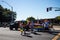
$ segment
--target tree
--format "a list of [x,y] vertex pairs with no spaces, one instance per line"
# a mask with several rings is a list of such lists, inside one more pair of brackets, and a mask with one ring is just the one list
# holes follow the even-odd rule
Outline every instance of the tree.
[[25,20],[30,21],[34,21],[36,19],[33,17],[29,17]]
[[[6,23],[10,22],[13,22],[16,18],[16,12],[9,10],[11,9],[3,8],[0,4],[0,21],[1,23],[4,22],[8,22]],[[13,19],[13,20],[12,21],[12,19]]]
[[58,25],[59,23],[60,25],[60,16],[57,16],[55,19]]
[[60,20],[60,16],[57,16],[56,19],[59,20]]
[[[10,22],[12,21],[12,19],[13,19],[13,22],[16,19],[16,12],[14,12],[6,8],[4,8],[0,5],[0,13],[1,15],[0,16],[2,16],[1,18],[3,18],[2,21],[5,21],[6,22],[5,20],[6,20]],[[5,19],[5,20],[3,20],[3,19]],[[13,18],[12,18],[13,17]],[[10,21],[9,21],[10,20]]]

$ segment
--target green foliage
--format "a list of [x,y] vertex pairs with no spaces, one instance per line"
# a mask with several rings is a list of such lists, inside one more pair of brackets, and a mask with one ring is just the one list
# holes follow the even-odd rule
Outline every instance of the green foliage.
[[56,19],[59,20],[60,20],[60,16],[57,16]]
[[36,20],[35,19],[34,17],[29,17],[25,20],[32,21]]
[[[1,13],[0,17],[0,21],[3,20],[1,21],[6,22],[7,19],[7,22],[11,22],[12,20],[13,19],[13,22],[16,18],[16,12],[14,12],[6,8],[3,8],[0,4],[0,15]],[[13,18],[12,17],[13,15]]]

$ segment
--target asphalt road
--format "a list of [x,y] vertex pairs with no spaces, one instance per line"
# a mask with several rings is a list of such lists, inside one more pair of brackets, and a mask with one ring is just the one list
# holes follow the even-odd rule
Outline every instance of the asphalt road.
[[45,32],[37,32],[38,35],[37,35],[30,33],[30,36],[29,37],[20,35],[20,31],[10,31],[9,28],[2,28],[1,26],[0,31],[0,40],[52,40],[52,39],[55,35]]

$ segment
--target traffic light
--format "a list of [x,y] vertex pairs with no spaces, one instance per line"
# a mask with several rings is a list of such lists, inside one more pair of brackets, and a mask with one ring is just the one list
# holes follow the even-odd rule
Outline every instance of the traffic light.
[[47,7],[47,13],[49,11]]
[[50,8],[47,8],[47,12],[51,11],[52,9],[52,7],[48,7]]
[[50,7],[49,10],[52,11],[52,7]]

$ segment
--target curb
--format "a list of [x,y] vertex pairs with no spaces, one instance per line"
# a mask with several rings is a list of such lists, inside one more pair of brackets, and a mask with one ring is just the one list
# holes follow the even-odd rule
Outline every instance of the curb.
[[56,39],[60,38],[60,33],[59,33],[54,37],[53,36],[52,40],[58,40]]

